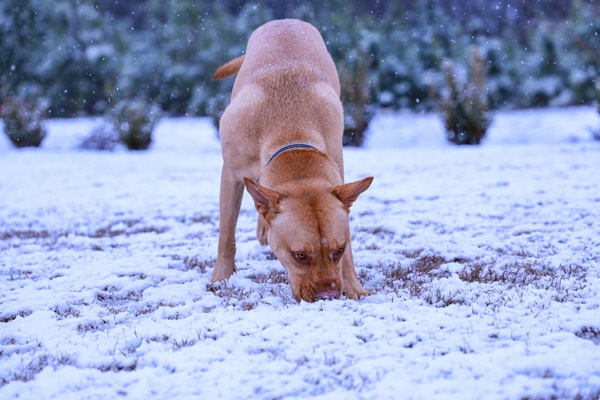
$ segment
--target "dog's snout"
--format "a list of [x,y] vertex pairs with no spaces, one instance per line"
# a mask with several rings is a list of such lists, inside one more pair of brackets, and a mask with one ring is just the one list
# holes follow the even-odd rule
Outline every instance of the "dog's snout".
[[320,286],[315,291],[315,296],[316,300],[327,300],[338,299],[340,292],[337,284],[333,282],[327,283]]

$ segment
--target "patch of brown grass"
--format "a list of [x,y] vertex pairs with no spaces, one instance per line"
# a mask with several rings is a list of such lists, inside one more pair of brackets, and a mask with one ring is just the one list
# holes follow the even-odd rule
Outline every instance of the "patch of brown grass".
[[59,233],[52,233],[46,230],[37,231],[29,230],[12,230],[10,231],[0,232],[0,240],[7,240],[16,238],[21,239],[46,239],[57,236],[66,236],[67,234],[63,232]]
[[[152,233],[161,234],[166,232],[170,229],[166,227],[158,227],[150,226],[138,227],[134,229],[130,229],[141,221],[137,220],[125,220],[123,221],[116,221],[110,224],[106,227],[97,229],[97,230],[89,235],[90,238],[100,239],[101,238],[112,238],[123,235],[128,236],[145,233]],[[123,223],[126,225],[127,229],[115,229],[114,227]]]
[[192,339],[185,338],[181,339],[174,339],[170,341],[171,344],[173,348],[173,350],[179,350],[183,348],[194,346],[198,341],[197,339]]
[[201,259],[197,256],[192,257],[188,256],[183,258],[183,263],[185,270],[199,269],[202,274],[205,273],[207,268],[210,267],[210,268],[214,267],[215,261],[214,259],[210,259],[206,260]]
[[[510,287],[524,287],[529,286],[539,289],[555,289],[559,294],[573,288],[577,289],[581,289],[587,273],[586,269],[580,265],[568,264],[563,264],[557,268],[553,268],[542,265],[539,261],[520,260],[511,262],[502,266],[497,265],[497,261],[486,263],[479,261],[470,262],[466,264],[463,270],[459,272],[459,278],[464,281],[471,283],[475,282],[485,284],[499,283],[508,285]],[[567,288],[563,286],[563,279],[577,278],[577,282],[581,282],[580,286]],[[566,298],[555,297],[555,301],[565,301]]]
[[92,332],[102,331],[107,323],[103,320],[99,320],[101,321],[91,321],[79,323],[77,326],[77,332],[82,335],[84,335],[88,332]]
[[248,278],[256,283],[262,284],[266,283],[271,284],[287,284],[289,283],[286,271],[272,269],[268,274],[261,274],[263,273],[249,275]]
[[71,303],[67,303],[66,307],[59,307],[58,305],[53,308],[52,310],[57,316],[57,320],[62,320],[70,317],[75,318],[79,318],[80,316],[80,310],[72,306],[78,304]]
[[581,338],[585,339],[590,340],[597,345],[600,344],[600,328],[596,327],[589,326],[585,326],[575,333],[575,335]]
[[411,266],[412,270],[419,274],[428,274],[437,269],[446,262],[444,258],[440,256],[434,255],[436,256],[427,256],[421,257],[415,260]]
[[[523,259],[511,259],[503,265],[497,260],[486,262],[482,260],[471,260],[464,258],[457,258],[449,261],[463,265],[457,276],[465,283],[489,285],[498,284],[509,290],[515,289],[522,291],[528,288],[553,291],[552,301],[560,302],[571,301],[582,296],[587,285],[587,271],[584,266],[573,264],[564,264],[554,268],[543,264],[542,261]],[[448,262],[443,257],[436,255],[425,255],[412,260],[384,263],[380,262],[376,265],[358,269],[359,280],[364,283],[374,283],[375,287],[369,288],[377,291],[392,291],[399,294],[404,293],[413,298],[419,298],[432,305],[443,307],[453,304],[465,304],[462,291],[448,292],[436,287],[438,279],[448,278],[452,274],[442,266]]]
[[118,289],[113,285],[109,286],[105,286],[100,293],[96,294],[96,299],[101,303],[114,303],[126,301],[132,301],[137,302],[143,298],[143,292],[129,291],[125,293],[119,293]]
[[216,224],[217,217],[213,215],[193,215],[192,217],[185,219],[185,221],[183,222],[189,221],[193,223],[208,224]]
[[391,230],[381,227],[358,227],[357,232],[361,233],[365,233],[376,236],[380,238],[391,237],[395,235],[395,232]]
[[206,285],[206,290],[221,298],[224,306],[233,305],[239,305],[244,310],[252,310],[258,303],[251,300],[253,292],[234,286],[227,282],[218,282],[216,283],[211,283]]
[[169,264],[169,269],[174,269],[182,271],[199,270],[201,274],[206,273],[206,270],[210,268],[211,270],[214,266],[215,260],[213,259],[202,259],[198,256],[187,256],[181,257],[179,254],[169,256],[174,261],[179,261],[180,263]]
[[135,371],[137,368],[137,359],[132,361],[134,362],[128,364],[117,362],[108,365],[102,366],[97,369],[101,371],[102,372],[112,372],[131,371]]
[[[376,291],[382,290],[390,288],[397,293],[402,292],[408,293],[409,297],[421,298],[429,304],[440,306],[445,306],[462,302],[457,294],[444,294],[439,290],[432,292],[432,280],[438,278],[447,276],[446,271],[440,271],[439,267],[445,263],[444,258],[437,256],[425,256],[416,260],[411,264],[404,266],[399,262],[395,262],[390,265],[379,263],[373,269],[383,275],[382,287],[376,288]],[[363,282],[369,281],[369,273],[364,270],[360,270],[359,276]]]
[[14,320],[18,317],[20,316],[24,318],[27,317],[32,314],[32,311],[19,311],[19,312],[15,314],[5,315],[7,316],[0,317],[0,323],[6,323],[10,322]]
[[33,379],[44,369],[49,366],[54,366],[55,369],[58,366],[75,365],[75,360],[72,356],[61,354],[57,356],[46,354],[42,354],[35,357],[27,363],[23,363],[19,368],[12,372],[8,376],[0,378],[0,387],[12,381],[18,381],[27,382]]
[[402,250],[401,252],[402,256],[403,254],[406,258],[415,259],[423,252],[423,249],[418,249],[416,250]]

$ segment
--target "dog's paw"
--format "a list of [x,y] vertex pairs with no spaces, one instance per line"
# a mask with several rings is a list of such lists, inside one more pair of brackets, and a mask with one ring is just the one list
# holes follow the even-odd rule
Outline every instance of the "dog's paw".
[[235,262],[229,262],[222,260],[217,260],[211,277],[211,282],[216,282],[221,281],[228,280],[231,276],[236,270]]
[[358,300],[362,297],[365,297],[374,294],[374,292],[370,292],[364,289],[360,283],[356,282],[357,283],[350,284],[344,283],[344,288],[343,293],[347,299]]

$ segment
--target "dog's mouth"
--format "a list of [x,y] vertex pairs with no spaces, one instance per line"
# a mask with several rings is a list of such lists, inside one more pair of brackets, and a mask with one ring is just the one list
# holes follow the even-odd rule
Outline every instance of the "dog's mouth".
[[338,282],[323,282],[316,284],[312,284],[302,285],[300,288],[300,298],[305,301],[310,302],[315,302],[321,300],[331,300],[338,299],[342,292],[342,285]]

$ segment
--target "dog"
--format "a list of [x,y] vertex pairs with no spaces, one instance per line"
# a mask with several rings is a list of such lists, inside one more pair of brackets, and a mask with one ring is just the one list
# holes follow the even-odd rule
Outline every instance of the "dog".
[[371,184],[373,177],[345,184],[342,147],[343,117],[338,74],[319,32],[311,24],[298,20],[285,19],[268,22],[254,31],[249,39],[245,54],[223,65],[215,72],[214,79],[221,79],[236,74],[230,103],[223,113],[219,126],[222,148],[223,162],[220,191],[220,226],[217,256],[211,282],[226,280],[236,271],[234,258],[236,250],[235,229],[245,187],[253,199],[258,214],[257,237],[262,245],[269,244],[274,254],[286,269],[294,298],[308,302],[340,298],[342,294],[353,300],[369,294],[358,281],[352,255],[348,213],[353,203]]

